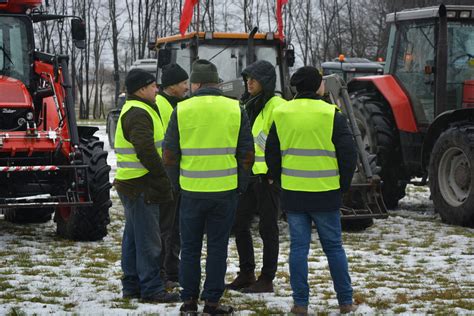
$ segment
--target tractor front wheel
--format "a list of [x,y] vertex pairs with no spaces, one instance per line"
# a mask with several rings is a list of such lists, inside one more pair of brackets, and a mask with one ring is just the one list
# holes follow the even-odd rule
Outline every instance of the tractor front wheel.
[[444,222],[451,224],[463,226],[474,227],[474,126],[470,125],[452,127],[443,132],[438,139],[432,151],[431,156],[429,170],[429,178],[431,194],[435,209],[440,215]]
[[110,222],[109,213],[109,209],[112,204],[110,197],[110,191],[111,185],[109,181],[109,173],[111,168],[107,163],[107,152],[103,150],[103,142],[99,141],[95,137],[87,141],[83,139],[80,146],[83,156],[83,164],[88,165],[87,172],[87,177],[89,192],[93,205],[88,207],[57,208],[55,215],[55,220],[57,223],[57,234],[70,240],[92,241],[99,240],[107,235],[107,226]]
[[405,196],[406,181],[404,181],[402,162],[399,138],[392,112],[390,107],[385,100],[373,93],[361,93],[353,96],[352,99],[354,109],[354,113],[367,152],[376,156],[376,163],[380,170],[377,174],[379,175],[382,181],[382,193],[386,208],[393,209],[398,206],[398,201]]

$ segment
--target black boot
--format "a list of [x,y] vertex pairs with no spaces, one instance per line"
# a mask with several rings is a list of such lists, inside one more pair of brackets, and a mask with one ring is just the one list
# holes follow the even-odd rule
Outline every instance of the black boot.
[[193,299],[189,300],[185,300],[181,306],[180,309],[180,315],[182,316],[186,316],[197,315],[198,306],[197,304],[197,300]]
[[262,275],[260,275],[258,279],[255,283],[248,287],[242,289],[241,292],[244,293],[272,293],[274,292],[273,283],[271,279]]
[[228,289],[235,290],[239,290],[250,286],[256,282],[256,280],[255,275],[253,271],[250,272],[239,272],[237,278],[231,283],[226,285],[227,290]]
[[234,308],[230,306],[221,305],[218,303],[214,303],[208,302],[206,301],[203,311],[203,315],[205,316],[210,315],[233,315],[234,311]]

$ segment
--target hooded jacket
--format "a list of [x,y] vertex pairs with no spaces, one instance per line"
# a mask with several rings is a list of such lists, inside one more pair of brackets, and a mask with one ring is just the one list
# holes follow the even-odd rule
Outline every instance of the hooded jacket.
[[[250,121],[250,125],[252,126],[260,112],[268,101],[270,99],[274,96],[276,83],[276,73],[273,65],[267,61],[260,60],[251,64],[244,69],[242,73],[246,91],[241,98],[241,102],[247,112]],[[247,84],[248,76],[258,81],[262,87],[262,92],[255,96],[251,96],[247,91]]]

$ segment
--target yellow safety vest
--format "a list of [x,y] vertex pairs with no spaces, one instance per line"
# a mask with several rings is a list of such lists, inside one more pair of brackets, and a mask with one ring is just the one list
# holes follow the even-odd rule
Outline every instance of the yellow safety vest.
[[115,150],[117,158],[117,168],[116,179],[125,180],[136,178],[143,176],[149,172],[141,163],[138,158],[132,143],[126,140],[124,136],[121,122],[122,116],[132,108],[135,107],[145,110],[151,117],[153,121],[154,131],[154,141],[157,151],[160,156],[162,155],[162,144],[164,136],[164,127],[159,115],[155,110],[148,105],[138,100],[128,100],[124,105],[119,118],[115,136]]
[[164,97],[163,96],[158,94],[156,97],[156,103],[159,109],[159,110],[163,124],[165,133],[169,123],[171,115],[173,111],[173,108],[169,101]]
[[281,184],[283,189],[294,191],[321,192],[339,189],[339,169],[334,145],[332,141],[333,128],[336,106],[320,100],[304,99],[297,99],[289,102],[285,105],[274,110],[273,116],[280,144],[282,159],[282,167]]
[[280,105],[285,104],[287,101],[278,96],[274,96],[267,102],[257,117],[252,127],[252,132],[254,140],[255,154],[255,162],[252,168],[253,174],[266,174],[268,170],[265,160],[265,155],[264,157],[266,140],[271,126],[273,122],[273,113],[274,109]]
[[179,103],[177,107],[177,115],[181,154],[180,169],[180,185],[183,190],[195,192],[220,192],[232,190],[237,188],[237,168],[236,151],[241,121],[241,112],[238,101],[222,96],[212,96],[196,96]]

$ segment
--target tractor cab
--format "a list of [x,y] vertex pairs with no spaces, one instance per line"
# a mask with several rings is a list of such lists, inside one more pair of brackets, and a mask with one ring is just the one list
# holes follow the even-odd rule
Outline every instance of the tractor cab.
[[242,70],[248,65],[257,60],[267,60],[275,66],[277,76],[276,83],[276,92],[289,99],[292,95],[289,85],[284,83],[290,82],[288,68],[294,65],[294,50],[275,33],[257,33],[257,27],[250,34],[244,33],[194,32],[189,33],[184,36],[178,35],[156,39],[155,47],[158,51],[158,84],[161,76],[161,68],[168,63],[177,63],[190,74],[191,65],[198,58],[210,60],[216,65],[219,70],[221,88],[226,96],[238,99],[244,93],[245,89],[241,74]]
[[0,12],[0,76],[12,78],[19,80],[29,87],[30,81],[32,58],[32,54],[34,47],[31,20],[26,16],[5,16]]
[[407,92],[415,110],[415,116],[419,125],[427,127],[434,121],[435,117],[447,110],[452,110],[474,106],[474,12],[472,6],[446,6],[444,13],[437,7],[403,11],[387,15],[387,22],[391,23],[391,29],[385,73],[391,73]]

